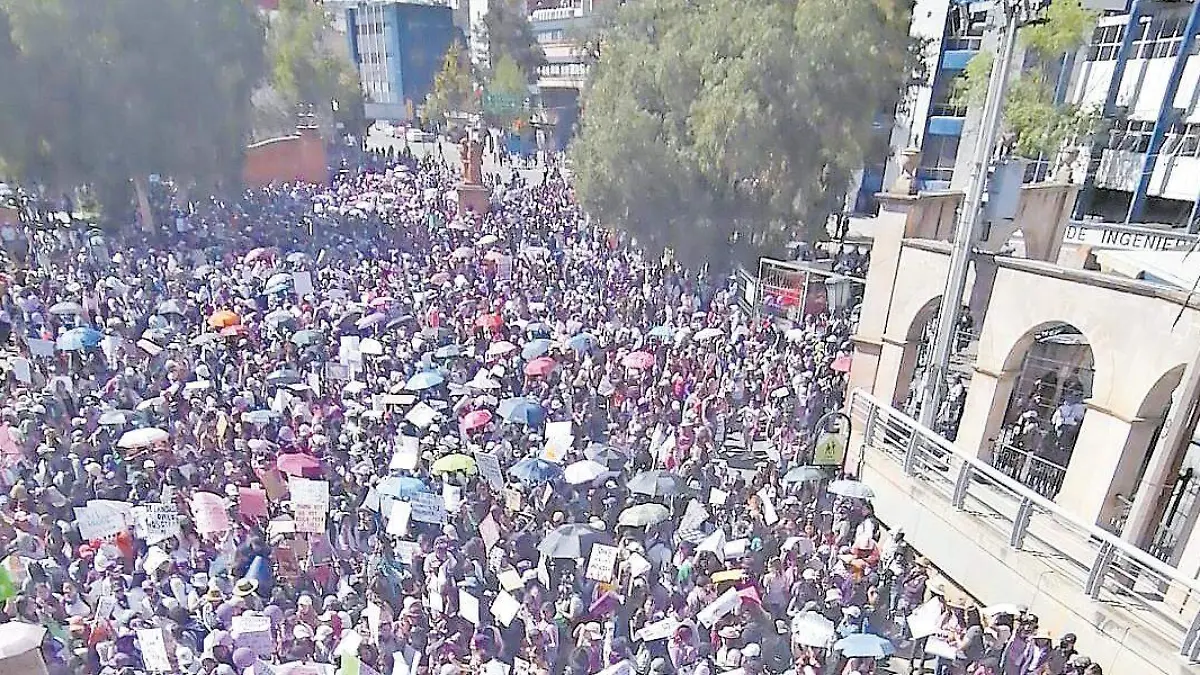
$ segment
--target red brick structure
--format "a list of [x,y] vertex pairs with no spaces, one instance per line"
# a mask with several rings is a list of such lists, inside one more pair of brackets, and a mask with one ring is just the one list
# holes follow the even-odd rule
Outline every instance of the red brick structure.
[[247,148],[243,174],[243,180],[247,186],[254,187],[287,182],[303,182],[324,183],[329,179],[325,144],[316,127],[297,127],[297,134],[263,141],[251,145]]

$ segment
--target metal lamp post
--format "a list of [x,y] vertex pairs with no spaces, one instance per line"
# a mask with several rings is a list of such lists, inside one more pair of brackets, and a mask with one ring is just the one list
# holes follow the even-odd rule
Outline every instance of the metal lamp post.
[[854,282],[848,277],[840,274],[836,274],[827,278],[824,282],[826,293],[828,308],[832,311],[839,311],[848,306],[851,298],[851,284]]

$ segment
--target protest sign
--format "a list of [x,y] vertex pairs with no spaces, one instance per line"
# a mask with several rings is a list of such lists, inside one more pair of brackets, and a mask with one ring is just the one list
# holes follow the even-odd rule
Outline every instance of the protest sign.
[[710,489],[708,504],[719,506],[724,505],[728,499],[729,493],[714,487]]
[[522,495],[520,491],[515,488],[504,488],[504,494],[505,508],[512,512],[519,512],[522,507]]
[[772,501],[765,488],[760,490],[756,493],[760,501],[765,524],[771,526],[778,522],[779,518],[777,514]]
[[299,271],[293,273],[292,277],[293,281],[293,286],[297,297],[302,298],[315,292],[315,288],[313,283],[311,271]]
[[249,518],[268,517],[267,494],[263,488],[255,486],[249,487],[239,487],[238,508],[240,514]]
[[912,639],[916,640],[933,635],[940,630],[942,614],[944,610],[942,602],[939,598],[934,597],[917,607],[910,615],[907,620]]
[[474,457],[478,470],[481,476],[485,478],[491,487],[498,490],[504,487],[505,482],[499,461],[495,454],[479,451],[474,451]]
[[389,463],[389,469],[395,470],[414,471],[419,461],[419,440],[417,437],[405,436],[401,435],[399,438],[391,459]]
[[98,508],[89,505],[82,507],[74,507],[76,520],[82,539],[89,540],[103,539],[117,535],[125,529],[124,520],[119,512],[108,509]]
[[448,483],[443,484],[443,491],[442,495],[445,508],[448,513],[457,513],[463,501],[462,496],[462,488]]
[[256,656],[265,657],[272,656],[275,650],[274,643],[271,631],[271,619],[266,616],[259,616],[243,614],[232,618],[231,627],[236,646],[250,649]]
[[542,451],[539,456],[542,459],[557,464],[561,464],[566,455],[570,450],[573,444],[574,440],[571,435],[564,436],[548,437]]
[[393,653],[393,659],[394,663],[391,675],[417,675],[421,662],[422,654],[409,646],[402,651],[397,651]]
[[147,503],[134,508],[135,528],[137,535],[150,545],[156,544],[181,533],[178,512],[174,504]]
[[412,564],[416,555],[420,550],[420,546],[416,542],[410,541],[398,541],[394,543],[393,548],[398,558],[405,564]]
[[486,550],[490,551],[494,545],[501,539],[500,529],[490,514],[480,522],[479,527],[480,535],[485,545]]
[[596,543],[592,547],[585,574],[586,578],[607,583],[611,581],[615,567],[618,549],[613,546]]
[[651,568],[651,563],[644,557],[635,551],[630,553],[627,561],[629,573],[633,577],[638,577],[648,572]]
[[483,675],[508,675],[512,667],[496,658],[484,664],[483,671]]
[[505,590],[501,590],[497,595],[490,608],[490,611],[494,619],[503,626],[508,627],[517,614],[521,606],[514,596]]
[[567,421],[547,422],[545,430],[545,436],[547,439],[558,438],[573,438],[572,427],[572,421]]
[[706,606],[697,613],[697,618],[704,626],[709,627],[713,626],[721,617],[733,611],[739,606],[741,599],[736,588],[729,588],[713,602]]
[[432,408],[423,402],[418,402],[405,416],[405,420],[417,427],[423,429],[429,427],[436,418],[438,413]]
[[643,642],[647,642],[664,639],[673,635],[681,623],[674,617],[667,617],[656,622],[647,624],[637,633],[637,637]]
[[137,640],[145,667],[152,672],[161,672],[168,673],[174,670],[169,657],[162,629],[157,628],[153,629],[137,629]]
[[458,593],[459,616],[478,627],[481,623],[480,608],[480,602],[478,598],[460,589]]
[[407,535],[414,508],[407,502],[394,501],[387,522],[386,532],[391,535],[403,537]]
[[231,530],[231,524],[227,510],[227,504],[224,498],[212,493],[204,492],[196,492],[190,500],[193,518],[197,532],[204,534],[224,532]]
[[150,546],[146,553],[142,563],[143,569],[147,574],[151,574],[156,571],[165,564],[171,562],[171,557],[159,547],[155,546]]
[[32,338],[28,340],[28,345],[32,356],[42,358],[53,358],[55,351],[55,342],[51,340],[47,340]]
[[329,485],[327,481],[321,480],[312,480],[299,477],[291,476],[288,485],[295,517],[297,532],[320,533],[325,531],[327,514],[329,505]]
[[511,592],[524,588],[524,583],[519,573],[511,567],[499,572],[498,579],[503,590]]
[[441,524],[447,520],[447,514],[443,500],[441,496],[427,493],[417,493],[412,498],[410,502],[412,510],[412,519],[422,523]]
[[708,519],[710,514],[696,499],[691,499],[688,504],[678,527],[679,531],[683,531],[699,529],[700,525]]
[[12,360],[10,364],[12,368],[13,373],[17,380],[23,383],[28,384],[32,383],[32,368],[31,361],[22,357],[17,357]]

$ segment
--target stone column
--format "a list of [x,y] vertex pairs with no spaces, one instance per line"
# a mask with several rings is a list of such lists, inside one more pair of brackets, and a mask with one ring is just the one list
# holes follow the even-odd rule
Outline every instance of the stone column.
[[1100,407],[1090,400],[1067,470],[1062,488],[1055,501],[1080,520],[1107,528],[1119,509],[1116,494],[1128,495],[1132,488],[1134,478],[1160,420],[1133,417]]
[[881,401],[890,403],[897,408],[902,408],[907,394],[907,385],[912,378],[916,360],[916,343],[883,336],[873,393]]

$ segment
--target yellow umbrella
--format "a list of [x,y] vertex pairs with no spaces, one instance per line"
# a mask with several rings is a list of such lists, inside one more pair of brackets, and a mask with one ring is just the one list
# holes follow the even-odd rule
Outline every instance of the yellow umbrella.
[[476,469],[476,462],[472,457],[459,453],[443,456],[434,462],[430,470],[432,474],[457,472],[470,473],[475,473]]

